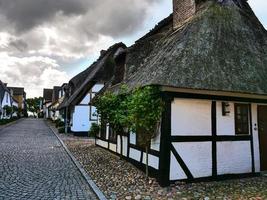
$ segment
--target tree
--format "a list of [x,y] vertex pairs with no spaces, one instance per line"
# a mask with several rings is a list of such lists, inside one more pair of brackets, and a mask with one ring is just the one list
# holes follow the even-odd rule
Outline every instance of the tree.
[[158,128],[160,124],[161,116],[163,109],[163,102],[161,98],[159,89],[156,87],[149,86],[142,88],[138,88],[131,92],[130,92],[123,86],[119,94],[115,94],[111,92],[107,92],[103,95],[98,98],[96,102],[96,106],[99,114],[100,114],[101,124],[105,126],[108,122],[113,129],[116,133],[121,135],[121,143],[122,141],[122,134],[126,133],[130,130],[136,133],[137,137],[141,139],[141,144],[146,150],[146,175],[148,178],[148,153],[149,147],[151,140],[156,136]]
[[136,133],[137,137],[141,138],[140,143],[146,150],[146,176],[148,179],[148,152],[151,140],[155,137],[158,132],[159,127],[164,104],[160,95],[160,90],[156,87],[149,86],[142,88],[138,88],[134,90],[128,103],[128,113],[129,121],[131,121],[131,125],[130,127],[132,131]]
[[12,107],[6,105],[7,106],[5,106],[2,108],[6,111],[5,112],[6,117],[11,117],[12,111]]
[[33,98],[30,98],[26,100],[27,104],[27,111],[32,112],[34,116],[37,116],[40,111],[40,103],[42,102],[43,98],[41,97],[37,98],[37,97]]
[[[126,133],[129,126],[129,119],[127,113],[128,100],[128,96],[126,92],[126,88],[122,86],[121,91],[118,95],[110,92],[107,92],[103,95],[97,99],[96,103],[97,111],[100,117],[101,125],[104,125],[109,124],[109,125],[117,135],[120,135],[121,139],[121,147],[122,145],[122,135]],[[121,149],[121,156],[122,154],[122,147]]]

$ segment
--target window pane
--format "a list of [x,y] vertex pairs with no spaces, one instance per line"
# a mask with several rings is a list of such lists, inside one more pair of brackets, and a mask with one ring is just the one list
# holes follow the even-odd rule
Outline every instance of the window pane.
[[249,134],[249,128],[248,124],[249,124],[248,116],[249,110],[249,106],[246,104],[236,104],[235,122],[236,130],[236,134]]

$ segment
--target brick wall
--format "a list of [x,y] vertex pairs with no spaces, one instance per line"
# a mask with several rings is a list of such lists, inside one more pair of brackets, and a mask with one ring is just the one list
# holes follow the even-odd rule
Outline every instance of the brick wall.
[[195,0],[173,0],[173,12],[174,18],[173,23],[174,28],[176,28],[179,26],[186,20],[194,15],[196,9]]

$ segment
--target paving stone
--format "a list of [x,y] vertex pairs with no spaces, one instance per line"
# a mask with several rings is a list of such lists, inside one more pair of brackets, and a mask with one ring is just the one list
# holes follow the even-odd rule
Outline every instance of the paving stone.
[[26,119],[4,129],[0,130],[0,200],[35,199],[33,200],[46,199],[98,199],[95,195],[57,139],[43,120],[33,119]]
[[61,135],[70,150],[96,182],[99,188],[103,191],[108,198],[112,199],[115,192],[117,199],[134,199],[141,196],[143,200],[169,200],[173,199],[178,200],[205,200],[221,199],[224,200],[267,200],[267,177],[259,177],[221,181],[193,183],[177,182],[169,187],[165,188],[160,187],[156,180],[151,178],[146,182],[145,174],[127,162],[117,156],[102,148],[97,147],[89,140],[76,138],[71,136]]

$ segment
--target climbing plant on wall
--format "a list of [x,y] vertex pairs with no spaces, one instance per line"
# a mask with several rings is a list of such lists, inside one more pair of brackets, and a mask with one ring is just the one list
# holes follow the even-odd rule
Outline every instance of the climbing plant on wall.
[[156,135],[160,122],[162,112],[164,107],[163,102],[160,95],[160,91],[157,87],[149,86],[141,88],[138,88],[130,92],[124,85],[121,89],[119,94],[115,94],[111,92],[107,92],[103,95],[98,98],[96,102],[96,105],[102,124],[109,124],[113,129],[116,133],[121,135],[127,132],[131,131],[136,133],[137,137],[141,138],[141,142],[140,145],[146,149],[146,174],[148,177],[148,152],[151,139]]

